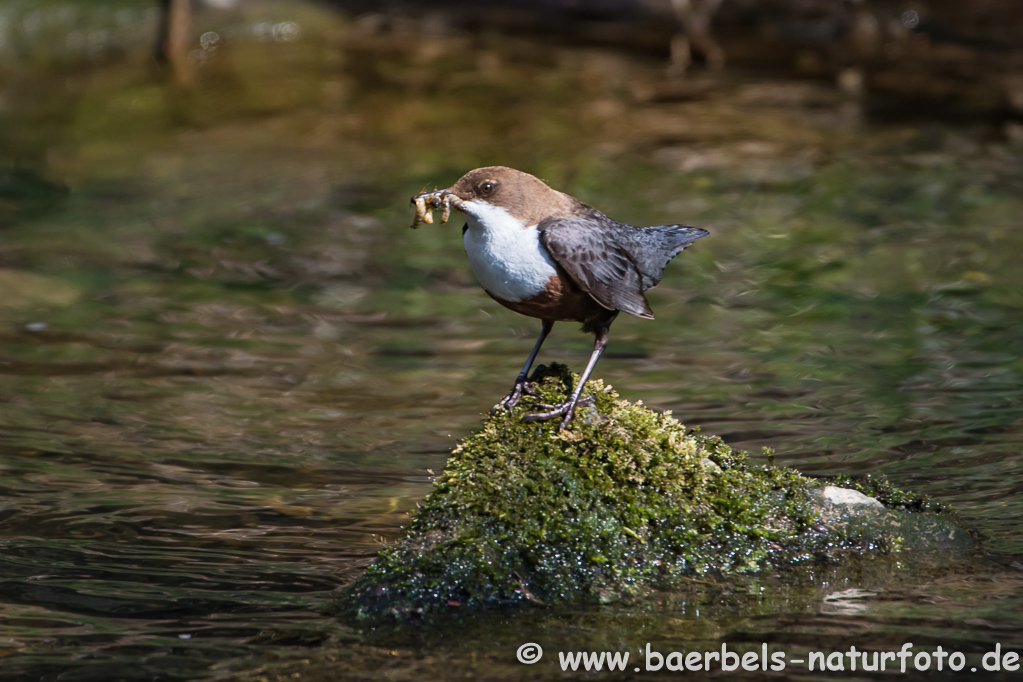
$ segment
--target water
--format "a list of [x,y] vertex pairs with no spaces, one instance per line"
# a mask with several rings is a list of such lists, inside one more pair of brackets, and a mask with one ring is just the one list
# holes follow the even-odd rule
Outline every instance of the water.
[[[507,39],[376,34],[312,8],[282,4],[201,16],[201,29],[224,37],[197,60],[199,86],[192,94],[165,90],[147,71],[145,38],[155,17],[141,11],[100,13],[66,2],[36,16],[23,3],[4,8],[0,102],[0,488],[0,678],[33,680],[171,680],[209,677],[340,679],[522,678],[513,654],[528,634],[549,651],[535,676],[560,676],[550,659],[558,649],[715,649],[723,641],[759,650],[761,641],[788,652],[957,645],[976,659],[995,643],[1021,649],[1023,479],[1023,272],[1019,268],[1023,153],[984,129],[877,124],[824,85],[734,78],[696,98],[664,96],[663,64],[654,59]],[[460,221],[410,231],[409,195],[452,182],[468,168],[498,162],[528,170],[618,218],[639,224],[685,221],[713,232],[673,262],[650,298],[658,320],[619,319],[596,373],[622,392],[751,451],[772,447],[778,462],[816,475],[878,473],[951,504],[986,537],[989,556],[921,566],[908,557],[758,576],[633,605],[555,614],[542,610],[470,618],[414,637],[354,632],[317,613],[332,591],[353,578],[398,531],[455,444],[509,388],[540,326],[499,307],[474,284],[460,244]],[[557,325],[541,356],[582,368],[593,341],[568,324]],[[102,49],[79,53],[66,25],[71,10],[84,34],[112,26]],[[44,29],[67,40],[58,42],[14,40]],[[273,27],[288,22],[300,28],[275,41]],[[825,598],[853,587],[865,595]]]

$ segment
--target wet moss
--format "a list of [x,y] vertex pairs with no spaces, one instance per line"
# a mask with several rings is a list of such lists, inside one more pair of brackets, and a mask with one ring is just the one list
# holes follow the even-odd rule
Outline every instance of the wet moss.
[[883,475],[867,474],[861,477],[839,476],[831,477],[827,480],[833,485],[846,488],[850,488],[876,499],[886,507],[911,512],[932,512],[951,516],[955,516],[949,506],[922,494],[904,490],[895,486]]
[[838,554],[853,551],[899,551],[899,538],[885,538],[867,523],[832,529],[821,523],[821,483],[788,468],[752,465],[744,452],[733,450],[719,438],[688,430],[670,415],[624,401],[599,380],[591,382],[592,406],[580,409],[569,429],[559,433],[556,421],[541,424],[521,422],[521,414],[537,402],[561,402],[576,379],[562,365],[538,369],[537,397],[524,398],[513,416],[503,412],[488,419],[481,430],[459,444],[408,528],[405,539],[381,552],[376,562],[337,599],[336,610],[348,622],[370,623],[390,619],[414,619],[449,610],[518,603],[608,603],[679,586],[695,576],[753,572],[769,564],[834,560]]

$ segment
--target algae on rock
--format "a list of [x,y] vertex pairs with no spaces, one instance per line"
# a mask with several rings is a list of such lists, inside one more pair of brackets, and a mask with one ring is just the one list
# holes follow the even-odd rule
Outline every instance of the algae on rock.
[[[596,379],[588,384],[593,406],[580,409],[567,430],[558,432],[558,422],[528,423],[505,411],[488,419],[481,430],[459,444],[408,527],[405,539],[381,552],[376,562],[338,598],[337,611],[347,620],[364,622],[421,616],[438,610],[515,603],[603,603],[679,585],[692,576],[754,571],[769,563],[797,562],[859,547],[882,551],[897,548],[895,539],[829,533],[820,523],[819,482],[790,469],[749,464],[746,453],[732,450],[721,439],[689,430],[670,416],[621,400],[612,389]],[[536,370],[537,397],[523,397],[522,406],[561,402],[576,380],[562,364]]]

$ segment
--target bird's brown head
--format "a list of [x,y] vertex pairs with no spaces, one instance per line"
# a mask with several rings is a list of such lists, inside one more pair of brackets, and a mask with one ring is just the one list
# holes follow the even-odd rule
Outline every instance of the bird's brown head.
[[462,200],[461,210],[470,214],[477,202],[503,208],[525,224],[536,224],[545,219],[571,214],[579,202],[568,195],[551,188],[535,176],[505,166],[492,166],[473,170],[467,173],[447,190]]

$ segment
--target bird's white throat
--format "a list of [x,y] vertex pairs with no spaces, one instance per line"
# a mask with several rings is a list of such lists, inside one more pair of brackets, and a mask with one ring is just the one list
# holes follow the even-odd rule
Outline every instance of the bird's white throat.
[[542,292],[557,273],[554,262],[539,241],[539,234],[535,225],[526,226],[503,208],[484,201],[466,201],[463,209],[467,218],[468,227],[462,239],[473,271],[480,284],[493,296],[508,301],[517,302],[529,299]]

